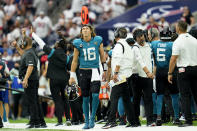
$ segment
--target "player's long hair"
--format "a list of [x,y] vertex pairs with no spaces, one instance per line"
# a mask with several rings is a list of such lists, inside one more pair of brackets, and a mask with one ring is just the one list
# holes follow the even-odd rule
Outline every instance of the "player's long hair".
[[90,28],[91,32],[91,37],[95,37],[96,35],[94,28],[90,25],[86,25],[88,24],[84,25],[81,27],[80,34],[80,38],[83,39],[82,28],[86,26],[88,26]]

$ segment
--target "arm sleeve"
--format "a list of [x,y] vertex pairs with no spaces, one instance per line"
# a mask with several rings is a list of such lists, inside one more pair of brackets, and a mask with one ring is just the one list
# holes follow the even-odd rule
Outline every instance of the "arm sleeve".
[[113,58],[115,58],[118,65],[121,65],[121,63],[123,56],[123,48],[120,44],[116,44],[113,50],[113,55],[112,53]]
[[32,35],[33,39],[38,43],[41,48],[42,50],[45,44],[46,45],[44,41],[37,35],[33,32]]
[[147,65],[145,65],[140,52],[139,48],[134,46],[133,49],[135,56],[136,59],[139,63],[141,67],[142,68],[143,68]]
[[26,62],[26,66],[37,66],[34,59],[34,55],[30,53],[28,53],[25,61]]

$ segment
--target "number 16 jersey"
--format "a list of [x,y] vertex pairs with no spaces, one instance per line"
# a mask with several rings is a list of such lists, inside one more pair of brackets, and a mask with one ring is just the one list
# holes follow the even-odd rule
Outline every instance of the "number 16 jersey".
[[87,42],[82,39],[75,39],[73,42],[74,47],[78,49],[79,53],[79,68],[99,68],[99,59],[100,55],[99,51],[100,45],[102,42],[102,37],[98,36],[94,36],[96,37],[92,37],[92,39],[88,42]]

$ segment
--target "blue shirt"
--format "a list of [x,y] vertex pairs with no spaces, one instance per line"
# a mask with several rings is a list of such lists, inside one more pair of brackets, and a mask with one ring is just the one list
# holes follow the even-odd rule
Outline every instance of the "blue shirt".
[[157,41],[153,41],[152,43],[151,41],[151,46],[153,53],[155,57],[155,61],[157,68],[167,68],[169,67],[169,63],[171,56],[172,52],[172,48],[173,42],[169,42]]
[[102,42],[102,37],[98,36],[94,36],[96,37],[92,37],[92,39],[88,42],[83,41],[83,39],[75,39],[73,42],[74,47],[78,49],[79,53],[79,68],[99,68],[99,58],[100,54],[99,51],[100,45]]

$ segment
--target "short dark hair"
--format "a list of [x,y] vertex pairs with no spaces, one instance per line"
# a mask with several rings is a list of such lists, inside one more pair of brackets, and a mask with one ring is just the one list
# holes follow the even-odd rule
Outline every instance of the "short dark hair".
[[187,31],[187,23],[185,21],[179,20],[181,21],[178,21],[177,25],[180,31],[185,32]]
[[133,37],[136,42],[138,36],[139,37],[140,37],[146,33],[141,29],[136,29],[133,33]]

